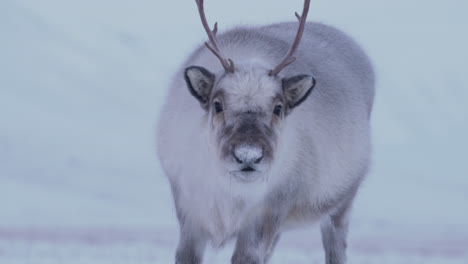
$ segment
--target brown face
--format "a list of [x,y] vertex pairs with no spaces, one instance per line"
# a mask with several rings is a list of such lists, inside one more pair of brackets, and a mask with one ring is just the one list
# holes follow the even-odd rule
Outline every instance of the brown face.
[[[220,153],[220,157],[226,165],[227,170],[235,176],[244,181],[254,180],[268,169],[268,164],[273,161],[279,130],[283,116],[283,103],[280,96],[276,96],[264,101],[268,103],[264,106],[245,98],[243,99],[221,88],[213,97],[210,108],[211,122],[212,127]],[[240,107],[235,102],[243,101],[248,107]]]
[[[186,79],[191,93],[200,101],[202,106],[208,113],[214,141],[218,148],[220,158],[228,172],[240,181],[245,182],[255,181],[267,172],[275,157],[275,151],[281,132],[284,118],[289,111],[307,97],[313,86],[313,78],[306,76],[286,79],[282,80],[268,75],[267,70],[251,69],[244,71],[236,69],[235,73],[226,74],[216,83],[215,76],[202,68],[192,67],[186,70]],[[289,85],[290,89],[284,87],[285,84]],[[208,91],[204,88],[212,86]]]

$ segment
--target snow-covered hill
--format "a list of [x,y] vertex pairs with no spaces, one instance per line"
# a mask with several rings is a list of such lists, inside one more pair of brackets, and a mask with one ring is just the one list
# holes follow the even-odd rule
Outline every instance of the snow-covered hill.
[[[193,1],[107,0],[94,1],[24,0],[1,0],[0,8],[0,263],[25,263],[40,256],[47,263],[113,263],[124,254],[131,263],[169,263],[178,233],[170,191],[156,159],[154,143],[155,123],[170,78],[191,48],[205,38]],[[439,1],[412,1],[338,0],[333,2],[317,0],[311,6],[310,20],[332,24],[350,33],[367,49],[375,64],[378,75],[378,91],[374,116],[374,167],[358,198],[351,227],[350,263],[468,263],[468,165],[466,158],[468,127],[468,36],[466,30],[468,2],[455,0]],[[301,8],[302,1],[206,1],[210,21],[219,21],[221,30],[237,24],[263,24],[294,19],[293,12]],[[292,232],[282,240],[273,261],[277,263],[308,263],[308,257],[321,262],[320,243],[316,228],[311,227],[309,232]],[[229,248],[218,254],[210,252],[207,258],[208,264],[229,260]]]

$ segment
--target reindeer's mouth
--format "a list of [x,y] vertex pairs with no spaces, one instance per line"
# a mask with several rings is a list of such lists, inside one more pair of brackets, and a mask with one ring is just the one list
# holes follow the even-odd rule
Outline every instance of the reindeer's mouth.
[[231,176],[239,182],[245,183],[249,183],[253,182],[257,180],[261,177],[262,173],[261,173],[253,168],[254,167],[247,166],[241,169],[242,170],[234,171],[230,172]]
[[243,172],[255,172],[255,169],[249,166],[245,167],[242,169],[240,170]]

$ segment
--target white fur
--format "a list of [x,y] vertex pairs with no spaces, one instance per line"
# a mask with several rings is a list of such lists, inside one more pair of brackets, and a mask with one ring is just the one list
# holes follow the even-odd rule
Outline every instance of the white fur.
[[[214,245],[220,246],[235,234],[257,212],[261,212],[267,195],[280,188],[299,190],[297,204],[313,207],[334,199],[364,177],[370,162],[370,137],[369,116],[373,98],[373,73],[366,56],[352,40],[337,30],[318,24],[308,23],[298,54],[298,60],[282,72],[281,76],[289,77],[298,74],[310,74],[317,79],[318,85],[306,101],[291,112],[278,129],[279,136],[273,164],[262,172],[262,177],[250,184],[236,181],[219,159],[219,151],[211,123],[211,118],[188,91],[183,76],[183,68],[198,64],[220,77],[223,72],[218,60],[205,48],[198,49],[183,66],[173,80],[159,124],[158,147],[159,156],[164,169],[172,184],[177,187],[179,209],[189,216],[191,221],[202,227],[209,235]],[[225,85],[234,88],[229,91],[232,101],[227,107],[240,110],[267,105],[281,86],[266,73],[280,60],[284,53],[268,53],[261,44],[239,45],[227,35],[223,43],[223,35],[219,36],[225,56],[234,60],[238,77],[217,83],[217,87]],[[288,23],[252,30],[289,42],[294,38],[296,25]],[[260,149],[248,147],[236,148],[236,155],[247,158],[261,156]],[[305,213],[298,220],[292,215],[290,223],[316,220],[324,214],[329,213],[310,210],[310,214]]]

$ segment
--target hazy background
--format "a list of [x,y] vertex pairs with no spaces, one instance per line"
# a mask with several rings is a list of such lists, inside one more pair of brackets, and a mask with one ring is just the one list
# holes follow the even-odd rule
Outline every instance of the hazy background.
[[[124,0],[0,0],[0,263],[39,263],[115,263],[171,263],[178,234],[178,229],[168,184],[160,169],[156,156],[155,141],[156,120],[170,79],[193,47],[205,39],[194,1]],[[374,163],[371,175],[364,184],[353,213],[350,235],[350,263],[468,263],[468,139],[468,66],[467,1],[379,0],[314,0],[311,5],[309,19],[337,26],[351,35],[367,50],[375,66],[378,77],[377,95],[373,119]],[[240,24],[259,25],[282,21],[295,21],[294,11],[302,11],[303,0],[242,0],[232,1],[206,0],[206,13],[211,24],[218,20],[221,31]],[[285,235],[273,259],[273,263],[323,263],[320,238],[315,227]],[[208,252],[206,263],[227,262],[232,245],[219,253]]]

